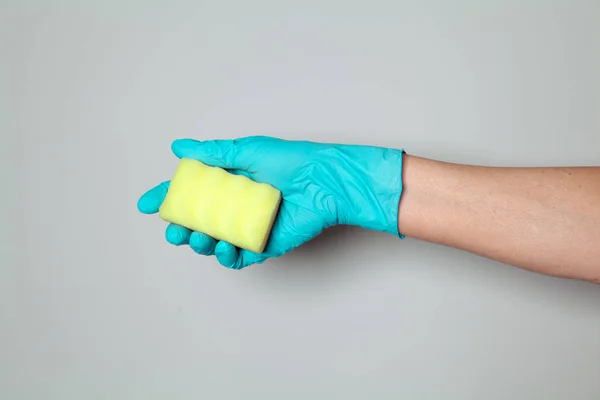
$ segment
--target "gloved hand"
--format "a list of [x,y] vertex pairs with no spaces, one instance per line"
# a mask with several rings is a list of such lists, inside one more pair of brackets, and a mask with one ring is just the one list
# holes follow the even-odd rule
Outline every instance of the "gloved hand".
[[[398,231],[398,209],[402,186],[402,150],[356,145],[331,144],[301,141],[293,141],[261,136],[255,136],[232,140],[214,140],[201,142],[189,139],[176,140],[172,145],[172,150],[177,157],[196,159],[208,165],[224,168],[233,173],[245,175],[255,181],[269,184],[281,191],[283,199],[267,245],[263,253],[258,254],[242,249],[238,249],[229,243],[216,240],[202,233],[192,232],[185,228],[174,224],[168,225],[166,233],[167,241],[175,245],[188,244],[196,252],[203,255],[214,255],[221,264],[229,268],[240,269],[284,254],[317,236],[323,229],[338,224],[352,225],[372,230],[383,231],[402,238]],[[157,213],[167,193],[169,182],[163,182],[147,192],[138,200],[138,211],[147,214]]]

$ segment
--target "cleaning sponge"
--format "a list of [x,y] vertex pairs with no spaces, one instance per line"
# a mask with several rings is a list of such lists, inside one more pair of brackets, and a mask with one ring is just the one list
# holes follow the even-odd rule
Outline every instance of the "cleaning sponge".
[[206,165],[197,160],[182,158],[172,179],[166,196],[159,210],[160,219],[180,225],[192,230],[204,233],[218,240],[223,240],[241,248],[258,253],[262,252],[268,240],[272,226],[276,217],[281,199],[281,192],[268,184],[255,182],[245,176],[231,174],[223,169]]

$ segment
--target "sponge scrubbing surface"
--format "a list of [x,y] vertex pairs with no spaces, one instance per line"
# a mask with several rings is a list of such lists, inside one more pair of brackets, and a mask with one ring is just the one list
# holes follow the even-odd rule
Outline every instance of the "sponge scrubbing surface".
[[255,182],[245,176],[232,174],[220,168],[206,165],[197,160],[182,158],[171,180],[168,192],[159,210],[159,217],[165,221],[174,223],[195,231],[204,233],[218,240],[224,240],[238,247],[258,253],[264,250],[277,214],[281,198],[281,192],[268,184]]

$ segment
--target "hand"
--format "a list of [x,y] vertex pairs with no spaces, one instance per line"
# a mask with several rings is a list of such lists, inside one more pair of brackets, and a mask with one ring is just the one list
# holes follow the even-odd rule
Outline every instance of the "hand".
[[[232,173],[245,175],[255,181],[269,184],[281,191],[283,200],[264,252],[259,254],[235,247],[228,242],[218,241],[200,232],[191,232],[185,228],[171,223],[167,228],[166,240],[175,245],[188,244],[196,252],[203,255],[214,255],[221,264],[229,268],[240,269],[284,254],[317,236],[323,229],[338,224],[354,225],[367,229],[383,231],[398,236],[398,208],[402,186],[402,150],[356,145],[344,145],[299,141],[290,141],[268,137],[254,136],[233,140],[215,140],[202,142],[189,139],[176,140],[171,146],[176,157],[196,159],[208,165],[224,168]],[[157,213],[167,193],[169,182],[164,182],[143,194],[138,203],[138,209],[145,214]]]

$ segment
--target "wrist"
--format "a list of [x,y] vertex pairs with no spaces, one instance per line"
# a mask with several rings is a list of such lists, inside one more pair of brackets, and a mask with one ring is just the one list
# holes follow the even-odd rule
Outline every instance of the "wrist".
[[367,229],[385,232],[401,237],[398,228],[398,213],[403,184],[402,177],[404,150],[372,147],[357,146],[360,154],[347,154],[345,165],[345,171],[348,176],[344,181],[342,194],[339,198],[338,215],[338,223],[357,226]]
[[457,203],[456,195],[460,186],[464,183],[464,177],[456,173],[461,167],[457,165],[449,164],[417,156],[405,155],[403,166],[403,191],[398,208],[398,229],[400,234],[423,240],[446,244],[451,237],[455,236],[456,228],[457,209],[461,203]]

